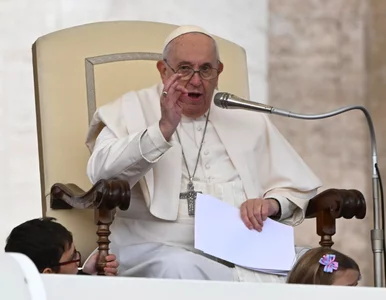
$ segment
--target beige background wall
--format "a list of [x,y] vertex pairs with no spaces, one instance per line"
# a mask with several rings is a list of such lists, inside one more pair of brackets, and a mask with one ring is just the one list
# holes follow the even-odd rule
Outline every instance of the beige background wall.
[[367,35],[366,46],[367,84],[367,96],[366,103],[372,115],[376,129],[377,139],[379,167],[384,184],[386,181],[386,34],[386,1],[376,0],[369,0],[366,31]]
[[368,77],[367,80],[367,104],[371,112],[376,128],[378,148],[378,158],[380,165],[381,173],[383,177],[383,182],[386,183],[386,1],[376,0],[370,0],[369,3],[370,3],[367,16],[367,26],[366,30],[367,34],[367,39],[366,60]]
[[[308,0],[269,0],[269,31],[268,35],[269,53],[269,103],[276,106],[303,113],[316,113],[325,112],[343,106],[357,104],[366,106],[371,112],[376,128],[380,167],[386,177],[386,99],[386,40],[384,35],[386,27],[386,1],[349,0],[328,0],[324,1]],[[323,189],[333,187],[358,189],[364,193],[368,202],[368,212],[365,220],[345,221],[341,219],[338,223],[338,233],[335,237],[336,248],[352,256],[360,265],[364,276],[363,285],[372,285],[372,252],[370,246],[370,231],[373,225],[372,219],[371,165],[367,123],[360,111],[355,111],[328,120],[308,121],[274,118],[274,122],[325,183]],[[296,229],[297,243],[316,245],[315,224],[309,220]]]

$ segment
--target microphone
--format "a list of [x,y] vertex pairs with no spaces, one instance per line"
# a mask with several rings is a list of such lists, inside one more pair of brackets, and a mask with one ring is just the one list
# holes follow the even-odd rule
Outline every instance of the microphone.
[[264,113],[272,113],[272,111],[273,107],[271,106],[246,100],[229,93],[219,92],[214,97],[214,102],[216,106],[227,109],[243,109],[261,112]]
[[[383,287],[383,272],[382,268],[384,264],[386,270],[386,260],[382,263],[385,246],[384,243],[384,229],[381,225],[382,214],[381,214],[384,204],[380,176],[377,164],[377,152],[375,131],[371,116],[368,110],[363,106],[358,105],[346,106],[330,112],[319,114],[300,114],[276,108],[268,105],[246,100],[229,93],[219,92],[214,97],[214,104],[219,107],[225,109],[242,109],[264,113],[274,114],[299,119],[314,120],[328,118],[352,110],[361,110],[364,115],[365,115],[370,134],[372,162],[372,189],[374,216],[373,223],[373,228],[371,231],[371,240],[373,255],[375,287]],[[379,192],[381,192],[381,199],[379,199]]]
[[[232,94],[223,92],[218,92],[214,97],[214,104],[219,107],[225,109],[242,109],[278,115],[299,119],[315,120],[320,119],[328,118],[352,110],[361,110],[364,114],[367,120],[369,126],[371,138],[374,143],[374,146],[376,146],[375,139],[375,132],[372,120],[370,114],[366,108],[358,105],[343,107],[334,111],[329,112],[320,114],[304,114],[296,113],[271,106],[252,101],[246,100]],[[376,152],[373,146],[373,154]]]
[[214,104],[220,108],[229,109],[242,109],[264,113],[281,115],[283,116],[292,117],[291,112],[260,103],[255,102],[243,99],[239,97],[232,94],[223,92],[218,92],[214,97]]

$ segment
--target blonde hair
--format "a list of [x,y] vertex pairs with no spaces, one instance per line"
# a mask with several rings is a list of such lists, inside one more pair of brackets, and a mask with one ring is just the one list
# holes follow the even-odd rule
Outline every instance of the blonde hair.
[[[303,255],[298,261],[289,274],[287,278],[287,283],[300,284],[332,285],[335,279],[336,273],[337,271],[351,269],[357,270],[360,274],[359,265],[351,258],[337,251],[330,248],[324,247],[318,247],[310,250]],[[335,255],[335,261],[338,262],[338,270],[331,273],[325,272],[324,266],[318,262],[323,256],[328,254]]]

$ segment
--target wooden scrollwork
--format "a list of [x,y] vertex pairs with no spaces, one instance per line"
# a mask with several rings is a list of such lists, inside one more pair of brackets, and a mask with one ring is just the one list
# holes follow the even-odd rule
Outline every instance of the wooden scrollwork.
[[99,253],[97,267],[98,275],[104,275],[103,270],[106,264],[105,258],[108,254],[110,241],[109,239],[110,231],[110,226],[113,221],[115,209],[127,210],[130,205],[130,187],[127,181],[121,180],[100,180],[87,192],[83,190],[75,184],[63,184],[59,183],[55,184],[51,187],[50,200],[51,209],[94,209],[95,213],[95,222],[98,227],[97,231],[98,241],[97,239]]
[[321,238],[319,244],[324,247],[332,247],[333,244],[332,237],[336,232],[336,219],[341,218],[349,219],[353,218],[362,219],[366,216],[366,202],[362,193],[357,190],[352,189],[348,190],[344,189],[329,189],[320,193],[310,200],[306,212],[306,218],[316,218],[317,233]]

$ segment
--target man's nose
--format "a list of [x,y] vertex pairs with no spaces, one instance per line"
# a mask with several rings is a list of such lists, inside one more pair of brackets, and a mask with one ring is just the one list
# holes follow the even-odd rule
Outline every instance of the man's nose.
[[202,84],[202,80],[198,72],[195,72],[189,82],[191,85],[196,86],[200,86]]

